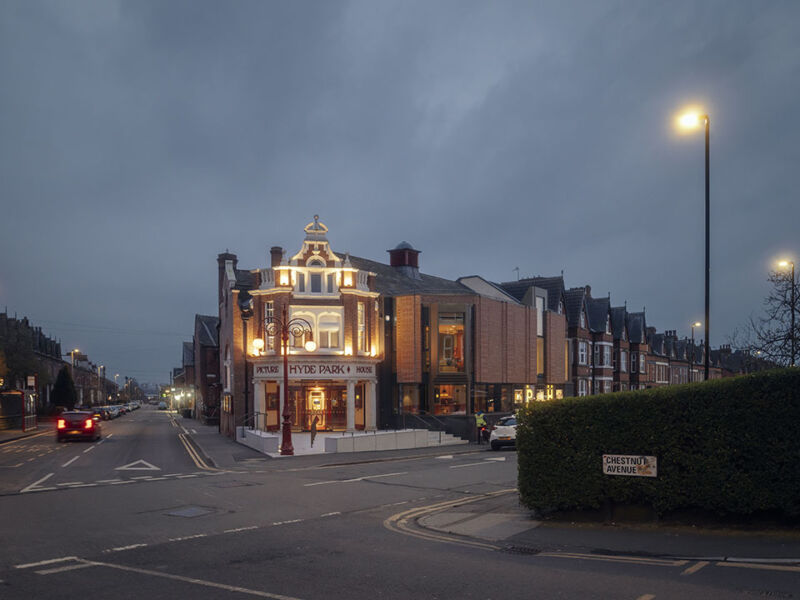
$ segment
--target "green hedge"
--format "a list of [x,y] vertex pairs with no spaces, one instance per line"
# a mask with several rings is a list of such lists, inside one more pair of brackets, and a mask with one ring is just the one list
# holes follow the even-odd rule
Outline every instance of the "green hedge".
[[[608,502],[652,506],[658,514],[685,509],[700,509],[724,515],[748,515],[766,510],[792,518],[800,517],[800,368],[771,371],[733,378],[640,391],[535,403],[521,412],[517,435],[520,497],[524,505],[544,515],[552,511],[600,509]],[[658,478],[603,475],[602,454],[655,455],[658,461]]]

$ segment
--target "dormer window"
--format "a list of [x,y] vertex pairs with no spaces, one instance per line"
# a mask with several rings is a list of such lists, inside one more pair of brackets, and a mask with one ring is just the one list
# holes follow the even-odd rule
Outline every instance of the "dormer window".
[[585,313],[582,311],[580,315],[580,326],[581,328],[585,328],[586,326],[586,322]]

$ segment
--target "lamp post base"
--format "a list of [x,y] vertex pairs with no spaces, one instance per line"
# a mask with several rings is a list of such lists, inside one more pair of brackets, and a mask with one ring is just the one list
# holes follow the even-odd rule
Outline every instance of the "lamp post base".
[[291,426],[287,417],[283,422],[282,429],[282,439],[280,449],[280,454],[289,456],[294,455],[294,451],[292,442],[291,437]]

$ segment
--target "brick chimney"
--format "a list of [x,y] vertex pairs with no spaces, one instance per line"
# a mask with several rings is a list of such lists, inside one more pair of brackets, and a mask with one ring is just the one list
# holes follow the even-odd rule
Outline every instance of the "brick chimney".
[[270,248],[271,263],[271,267],[278,267],[281,263],[284,251],[282,247],[278,246],[274,246]]
[[218,266],[218,303],[221,304],[224,300],[224,283],[226,280],[226,263],[231,260],[234,271],[234,273],[238,263],[238,259],[236,255],[226,251],[225,253],[220,253],[217,258]]

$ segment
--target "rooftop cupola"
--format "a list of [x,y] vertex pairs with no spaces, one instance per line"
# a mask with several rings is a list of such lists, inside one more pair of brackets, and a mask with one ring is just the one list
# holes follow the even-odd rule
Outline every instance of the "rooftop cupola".
[[406,241],[403,241],[393,249],[387,251],[390,255],[390,265],[409,277],[415,279],[420,279],[418,263],[418,258],[420,251],[413,248],[411,244]]
[[319,216],[314,214],[314,221],[308,224],[304,229],[306,233],[305,242],[322,242],[327,244],[328,241],[326,235],[328,229],[324,224],[319,221]]

